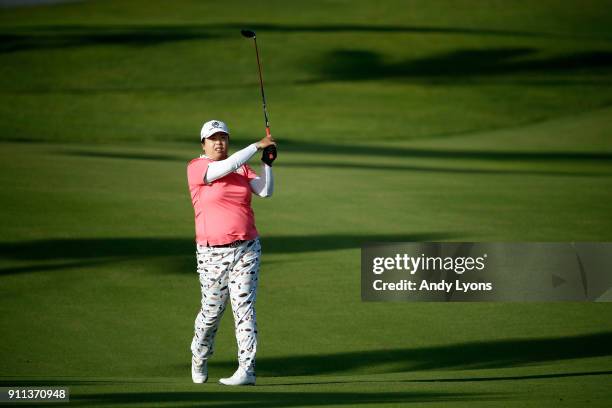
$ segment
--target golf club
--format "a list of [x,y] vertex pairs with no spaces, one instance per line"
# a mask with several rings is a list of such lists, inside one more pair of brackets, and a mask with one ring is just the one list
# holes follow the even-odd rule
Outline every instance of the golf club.
[[258,50],[256,38],[256,33],[251,30],[242,29],[241,32],[242,36],[253,39],[255,48],[258,67],[260,85],[263,104],[264,116],[265,117],[266,135],[271,138],[269,119],[267,111],[266,101],[263,82],[261,67]]

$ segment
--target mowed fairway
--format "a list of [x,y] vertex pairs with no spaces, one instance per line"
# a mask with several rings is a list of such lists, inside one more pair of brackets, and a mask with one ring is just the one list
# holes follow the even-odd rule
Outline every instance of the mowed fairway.
[[[0,10],[0,385],[69,385],[72,406],[257,407],[347,406],[609,406],[612,399],[612,304],[600,303],[363,303],[360,298],[360,245],[369,241],[612,241],[612,16],[609,2],[473,2],[310,2],[306,4],[178,1],[115,1],[109,0]],[[231,146],[234,151],[264,135],[253,44],[238,35],[241,27],[257,29],[273,131],[280,148],[274,197],[253,200],[264,252],[257,306],[260,337],[257,386],[239,390],[215,384],[237,366],[231,314],[227,312],[219,332],[208,385],[192,385],[189,370],[193,321],[199,306],[199,287],[195,267],[193,214],[186,183],[186,163],[199,154],[198,129],[210,117],[227,121],[232,131]]]

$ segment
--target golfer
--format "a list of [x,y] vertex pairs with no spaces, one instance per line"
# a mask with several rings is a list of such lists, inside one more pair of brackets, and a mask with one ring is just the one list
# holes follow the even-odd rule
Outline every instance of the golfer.
[[[228,149],[230,133],[226,124],[215,119],[205,123],[201,130],[200,139],[204,154],[190,162],[187,167],[188,183],[195,215],[197,268],[202,293],[201,308],[195,319],[195,333],[191,344],[192,358],[192,379],[195,384],[207,382],[207,361],[212,356],[215,336],[229,297],[234,318],[239,367],[231,377],[219,379],[222,385],[251,385],[255,383],[255,357],[257,345],[257,331],[255,305],[261,250],[251,205],[251,193],[263,197],[270,197],[273,191],[273,178],[271,166],[276,157],[276,144],[271,137],[265,137],[228,157]],[[261,176],[257,175],[246,163],[259,150],[263,150]]]

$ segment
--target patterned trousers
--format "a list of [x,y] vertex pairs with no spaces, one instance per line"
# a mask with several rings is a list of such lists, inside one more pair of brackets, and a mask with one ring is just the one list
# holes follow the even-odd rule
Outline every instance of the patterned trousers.
[[216,248],[197,245],[197,266],[202,294],[201,307],[195,319],[195,331],[191,346],[192,354],[201,359],[208,359],[213,353],[214,339],[229,296],[234,319],[235,332],[238,348],[238,358],[239,364],[246,372],[253,372],[255,367],[255,357],[257,345],[257,330],[255,308],[256,293],[260,263],[261,247],[258,239],[243,242],[240,246],[233,248]]

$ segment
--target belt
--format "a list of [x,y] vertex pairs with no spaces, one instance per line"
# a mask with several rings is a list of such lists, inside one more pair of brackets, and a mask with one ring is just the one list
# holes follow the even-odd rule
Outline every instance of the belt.
[[218,248],[234,248],[239,246],[243,243],[247,241],[245,240],[237,240],[230,243],[221,245],[214,245],[209,247]]

